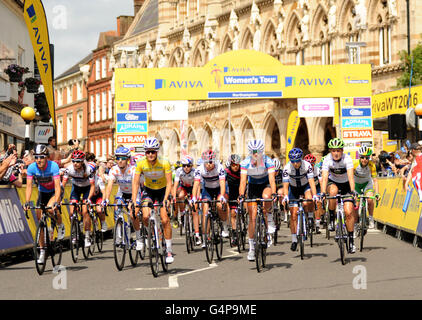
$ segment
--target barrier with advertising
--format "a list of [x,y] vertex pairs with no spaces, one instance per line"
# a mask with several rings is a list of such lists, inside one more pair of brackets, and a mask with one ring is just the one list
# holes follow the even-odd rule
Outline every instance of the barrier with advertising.
[[21,202],[15,190],[11,188],[0,188],[0,254],[31,247],[33,243],[33,238],[24,213]]
[[416,192],[412,192],[410,203],[406,212],[402,211],[406,196],[406,192],[403,188],[403,180],[400,178],[390,178],[386,179],[380,178],[378,180],[381,199],[378,206],[374,211],[374,219],[382,223],[410,233],[422,236],[422,221],[421,212],[422,206],[419,202],[419,198]]
[[262,52],[251,50],[237,50],[224,53],[211,60],[203,67],[179,68],[117,68],[115,72],[115,87],[116,101],[147,101],[172,100],[244,99],[295,98],[328,98],[346,96],[371,96],[371,65],[363,64],[287,66],[271,56]]
[[354,159],[358,157],[357,151],[361,145],[366,145],[373,148],[373,123],[372,118],[371,97],[340,97],[341,115],[341,134],[345,144],[344,151]]

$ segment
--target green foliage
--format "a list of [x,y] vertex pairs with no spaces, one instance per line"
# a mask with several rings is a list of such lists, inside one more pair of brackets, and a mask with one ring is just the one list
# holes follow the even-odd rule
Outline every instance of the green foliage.
[[407,53],[407,51],[400,51],[400,59],[404,66],[404,72],[397,80],[397,88],[409,87],[411,69],[411,65],[412,61],[411,56],[413,56],[413,69],[412,82],[412,86],[422,84],[422,42],[419,42],[417,46],[413,49],[410,57]]

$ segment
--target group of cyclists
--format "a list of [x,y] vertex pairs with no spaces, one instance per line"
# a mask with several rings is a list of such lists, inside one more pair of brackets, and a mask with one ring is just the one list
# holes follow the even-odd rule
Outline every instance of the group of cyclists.
[[[169,264],[175,261],[172,248],[172,226],[177,227],[183,220],[185,206],[183,202],[187,197],[192,210],[195,242],[197,246],[205,247],[205,242],[200,230],[200,212],[203,226],[210,207],[206,200],[218,200],[216,210],[223,224],[222,237],[229,237],[229,229],[236,230],[236,207],[246,206],[249,218],[248,229],[249,251],[247,257],[249,261],[255,261],[255,246],[254,239],[257,202],[242,203],[246,199],[272,199],[263,203],[263,210],[268,226],[269,240],[276,229],[273,214],[274,203],[287,207],[290,213],[291,251],[297,251],[298,198],[311,199],[303,205],[305,212],[315,220],[315,233],[320,233],[323,202],[327,196],[346,195],[351,197],[344,199],[344,210],[349,241],[349,253],[355,253],[354,229],[358,219],[356,204],[358,193],[379,198],[375,167],[371,160],[372,149],[363,145],[358,152],[360,158],[354,161],[344,150],[344,141],[339,138],[332,138],[328,144],[329,152],[318,164],[313,154],[304,155],[302,149],[294,148],[289,152],[287,164],[282,168],[279,158],[272,159],[264,153],[265,147],[263,141],[258,139],[249,141],[247,146],[249,154],[244,160],[237,154],[230,155],[224,167],[217,159],[217,154],[212,150],[204,151],[195,168],[194,159],[188,155],[181,157],[181,166],[173,173],[169,161],[159,155],[160,143],[155,137],[148,137],[144,144],[144,155],[134,157],[128,148],[120,145],[114,152],[116,163],[110,170],[99,167],[80,150],[74,150],[71,156],[72,164],[61,170],[55,162],[48,160],[49,153],[46,145],[37,145],[34,151],[35,162],[28,166],[25,209],[29,209],[33,182],[37,182],[39,191],[37,206],[49,206],[56,214],[60,240],[64,238],[65,230],[60,211],[64,188],[70,178],[72,185],[70,203],[83,201],[82,210],[86,247],[90,246],[91,221],[87,206],[96,203],[103,233],[108,230],[102,207],[108,207],[114,183],[119,186],[114,201],[127,206],[136,236],[136,250],[143,251],[145,244],[141,232],[141,224],[148,225],[152,207],[141,204],[158,202],[162,204],[160,214],[166,246],[165,262]],[[329,228],[333,231],[337,203],[335,199],[328,200]],[[369,227],[373,228],[374,201],[368,198]],[[169,217],[168,209],[171,204],[175,206],[174,216]],[[44,261],[45,252],[41,250],[39,262]],[[238,240],[233,232],[231,241],[235,244]],[[115,242],[122,241],[121,235],[116,235]],[[37,210],[37,219],[41,217],[41,210]],[[75,210],[70,205],[70,215]]]

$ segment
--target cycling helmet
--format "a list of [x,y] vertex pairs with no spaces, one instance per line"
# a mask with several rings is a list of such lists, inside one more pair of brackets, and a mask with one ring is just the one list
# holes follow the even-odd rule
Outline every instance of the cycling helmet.
[[130,158],[131,157],[131,153],[129,149],[125,147],[120,147],[118,148],[117,148],[115,152],[115,156],[117,157],[121,156],[119,157],[126,157]]
[[372,155],[373,152],[372,149],[366,146],[361,146],[358,151],[360,157],[361,156],[368,156]]
[[304,158],[304,160],[308,162],[313,165],[316,163],[316,158],[315,156],[311,154],[307,154]]
[[241,160],[240,156],[236,154],[232,154],[230,157],[230,164],[240,164]]
[[256,140],[252,140],[248,142],[248,150],[251,154],[253,151],[257,151],[259,153],[263,153],[264,151],[264,144],[262,140],[258,139]]
[[216,154],[212,150],[208,150],[202,153],[202,157],[203,161],[214,161],[216,158]]
[[181,163],[183,165],[193,165],[193,158],[191,156],[187,155],[183,157],[182,156]]
[[160,146],[160,144],[157,139],[153,137],[150,137],[146,139],[144,145],[145,150],[159,150]]
[[342,139],[338,138],[334,138],[330,140],[328,144],[329,149],[340,149],[344,148],[344,141]]
[[296,162],[301,160],[303,156],[303,151],[299,148],[294,148],[289,152],[288,156],[290,160]]
[[85,160],[85,156],[86,156],[84,152],[80,150],[75,150],[72,152],[71,159],[73,160],[77,160],[81,161]]
[[225,163],[226,168],[229,168],[231,164],[231,163],[230,159],[227,159]]
[[35,148],[34,151],[34,155],[43,155],[48,156],[49,154],[49,152],[47,146],[42,144],[38,144]]
[[280,170],[281,166],[281,163],[279,159],[278,158],[274,158],[273,160],[274,166],[276,171]]

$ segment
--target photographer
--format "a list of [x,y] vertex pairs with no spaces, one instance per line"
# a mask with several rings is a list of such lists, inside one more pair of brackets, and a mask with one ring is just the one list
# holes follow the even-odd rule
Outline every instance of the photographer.
[[12,184],[18,187],[22,187],[22,176],[21,171],[24,167],[23,161],[17,158],[17,154],[16,147],[12,144],[10,144],[6,153],[0,156],[0,185],[5,185]]
[[385,177],[387,176],[391,176],[394,174],[393,173],[392,169],[393,165],[390,160],[390,156],[387,152],[383,150],[380,154],[378,158],[379,158],[379,166],[380,166],[378,171],[381,171],[380,175]]
[[10,144],[5,154],[0,154],[0,180],[2,180],[7,173],[9,169],[9,167],[14,166],[16,162],[18,157],[17,156],[16,146],[12,144]]

